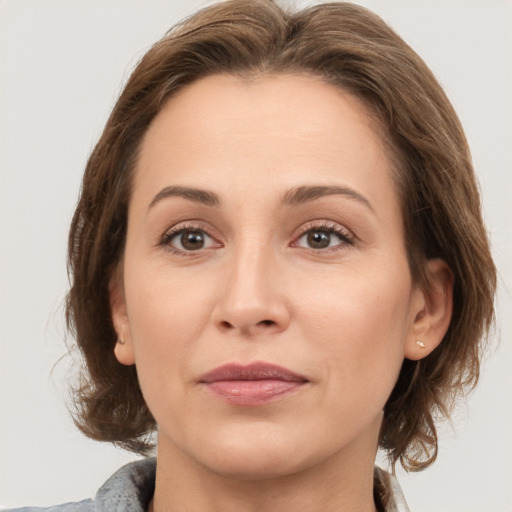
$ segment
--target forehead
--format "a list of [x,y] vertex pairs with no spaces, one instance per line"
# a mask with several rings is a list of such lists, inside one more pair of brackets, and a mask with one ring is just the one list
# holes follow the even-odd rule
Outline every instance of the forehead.
[[198,182],[205,188],[245,186],[255,192],[271,183],[284,189],[301,184],[331,182],[361,189],[374,197],[384,190],[392,188],[391,171],[392,166],[379,122],[358,98],[314,76],[299,74],[280,74],[247,80],[227,75],[214,75],[199,80],[170,98],[150,126],[142,142],[135,177],[135,191],[148,197],[160,188],[176,183],[197,186]]
[[[205,131],[211,139],[217,133],[221,139],[223,126],[230,124],[229,128],[239,127],[243,130],[230,132],[230,139],[234,140],[250,131],[251,125],[255,130],[270,129],[269,135],[276,135],[280,129],[288,130],[293,125],[292,137],[311,136],[323,130],[323,138],[329,133],[336,138],[340,129],[349,124],[364,126],[369,136],[375,139],[385,138],[385,131],[377,117],[354,95],[326,82],[323,78],[305,73],[295,74],[262,75],[249,79],[227,74],[218,74],[205,77],[183,88],[169,99],[151,124],[145,136],[142,149],[149,149],[147,140],[173,136],[173,132],[178,132],[182,136],[194,136],[198,139]],[[168,122],[171,117],[174,123]]]

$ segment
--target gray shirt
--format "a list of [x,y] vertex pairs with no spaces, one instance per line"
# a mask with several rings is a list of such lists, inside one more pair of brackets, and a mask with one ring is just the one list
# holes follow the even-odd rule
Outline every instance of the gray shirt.
[[[46,508],[34,507],[28,507],[7,510],[3,512],[140,512],[146,512],[154,493],[156,466],[156,458],[148,458],[125,465],[106,481],[98,491],[94,499],[87,499],[79,502],[67,503]],[[376,466],[374,476],[375,499],[383,512],[410,512],[396,478]]]

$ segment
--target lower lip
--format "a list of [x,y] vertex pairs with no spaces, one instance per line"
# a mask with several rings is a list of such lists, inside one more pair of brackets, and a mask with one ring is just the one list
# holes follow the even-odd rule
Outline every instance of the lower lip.
[[260,405],[280,399],[300,389],[306,382],[298,381],[287,381],[271,379],[266,380],[242,380],[216,381],[204,384],[211,393],[228,402],[239,405]]

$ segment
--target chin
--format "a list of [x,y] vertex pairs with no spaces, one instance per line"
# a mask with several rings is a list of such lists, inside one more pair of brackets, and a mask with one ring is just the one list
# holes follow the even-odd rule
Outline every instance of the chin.
[[[305,447],[312,448],[311,443],[297,435],[293,435],[288,429],[274,425],[262,424],[258,422],[252,425],[239,425],[234,424],[224,429],[220,428],[215,431],[215,435],[203,436],[200,442],[186,442],[190,449],[189,454],[202,466],[219,475],[240,480],[260,480],[284,476],[298,472],[308,465],[305,459],[309,458],[306,454],[301,452],[298,447]],[[180,445],[181,451],[188,451],[186,446]]]
[[283,477],[299,473],[320,464],[339,448],[331,443],[317,443],[308,435],[303,435],[299,432],[273,426],[260,426],[259,427],[231,430],[213,440],[209,450],[205,449],[200,453],[201,463],[216,473],[225,477],[248,481],[255,480],[262,480]]
[[301,464],[296,452],[292,455],[287,453],[282,450],[279,452],[273,451],[270,446],[265,450],[256,450],[252,448],[244,450],[232,450],[228,453],[226,451],[220,459],[216,457],[211,461],[210,470],[221,476],[232,479],[250,481],[270,479],[287,476],[299,472],[305,468],[307,464]]

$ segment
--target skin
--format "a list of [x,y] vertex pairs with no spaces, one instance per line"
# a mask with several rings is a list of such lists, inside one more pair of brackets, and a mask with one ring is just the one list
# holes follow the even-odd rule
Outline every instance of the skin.
[[[418,359],[429,354],[440,342],[450,321],[452,280],[450,271],[441,260],[430,261],[431,287],[427,295],[412,282],[407,261],[399,199],[391,177],[391,164],[376,123],[358,100],[315,77],[303,75],[263,76],[250,81],[218,74],[198,81],[171,98],[151,125],[143,141],[132,193],[124,258],[112,283],[111,302],[114,325],[121,340],[114,350],[121,364],[136,364],[143,395],[159,427],[156,488],[152,508],[161,511],[231,511],[334,510],[373,511],[373,469],[383,408],[394,386],[404,357]],[[206,372],[230,362],[246,364],[256,361],[271,362],[308,378],[298,390],[269,403],[248,407],[231,404],[206,391],[199,381]],[[282,200],[299,187],[338,186],[345,191],[292,204]],[[211,191],[218,197],[219,206],[161,192],[178,186]],[[205,245],[182,246],[182,229],[201,233]],[[316,236],[329,243],[323,248],[313,248],[310,241]]]

